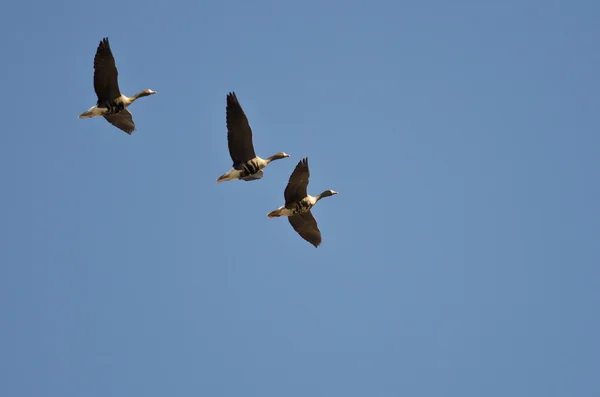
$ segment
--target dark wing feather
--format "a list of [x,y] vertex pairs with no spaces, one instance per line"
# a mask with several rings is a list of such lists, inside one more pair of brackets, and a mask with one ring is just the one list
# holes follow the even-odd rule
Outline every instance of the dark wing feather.
[[310,174],[307,157],[304,157],[296,166],[290,177],[284,192],[285,204],[287,205],[301,200],[307,196],[307,188],[309,181]]
[[118,72],[112,52],[109,43],[108,38],[104,38],[99,45],[94,60],[94,88],[98,98],[98,102],[113,100],[121,95],[118,84]]
[[234,92],[227,94],[226,121],[228,133],[227,137],[229,150],[234,166],[241,163],[244,163],[256,157],[253,145],[252,132],[247,118]]
[[304,213],[288,217],[289,222],[294,229],[302,238],[316,247],[320,245],[322,240],[321,233],[319,229],[316,221],[311,212],[309,211]]
[[251,181],[258,180],[262,178],[263,178],[263,172],[264,171],[260,170],[254,174],[244,177],[241,178],[241,180],[246,181]]
[[131,135],[135,129],[135,125],[131,114],[128,109],[125,109],[115,114],[105,115],[104,117],[109,123],[118,128]]

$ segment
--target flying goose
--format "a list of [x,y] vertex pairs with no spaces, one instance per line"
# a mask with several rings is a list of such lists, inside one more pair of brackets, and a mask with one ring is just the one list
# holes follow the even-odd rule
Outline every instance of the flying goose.
[[109,123],[118,128],[131,135],[135,130],[135,126],[131,113],[126,108],[139,98],[155,94],[157,93],[153,90],[147,89],[140,92],[131,97],[128,97],[120,93],[118,82],[118,71],[116,67],[114,58],[109,43],[108,38],[105,38],[99,43],[94,60],[94,89],[98,98],[97,104],[79,116],[79,118],[90,118],[98,116],[103,116]]
[[284,192],[285,205],[267,214],[268,218],[287,216],[289,222],[294,229],[302,238],[316,247],[320,246],[322,239],[321,234],[316,221],[311,212],[311,209],[321,198],[333,196],[339,193],[332,190],[326,190],[317,196],[312,196],[307,193],[307,188],[309,181],[310,173],[308,164],[308,160],[305,156],[297,165],[290,177]]
[[263,176],[263,169],[272,161],[290,157],[288,153],[280,152],[265,159],[258,157],[255,153],[252,136],[252,131],[247,118],[234,92],[229,92],[226,98],[226,113],[227,135],[228,145],[230,156],[233,161],[233,168],[229,171],[219,177],[216,181],[218,183],[238,179],[249,181],[261,179]]

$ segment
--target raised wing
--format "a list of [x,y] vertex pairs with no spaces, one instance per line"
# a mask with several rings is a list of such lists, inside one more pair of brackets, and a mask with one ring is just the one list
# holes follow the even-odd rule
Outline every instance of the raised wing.
[[99,45],[94,60],[94,88],[98,98],[98,102],[113,100],[121,95],[118,84],[118,72],[108,39],[109,38],[104,38]]
[[287,205],[301,200],[307,196],[307,188],[309,181],[310,174],[307,157],[301,159],[295,168],[290,177],[284,192],[285,205]]
[[238,164],[244,163],[256,157],[253,145],[252,135],[252,131],[247,118],[234,92],[230,92],[227,96],[226,116],[228,147],[234,166]]

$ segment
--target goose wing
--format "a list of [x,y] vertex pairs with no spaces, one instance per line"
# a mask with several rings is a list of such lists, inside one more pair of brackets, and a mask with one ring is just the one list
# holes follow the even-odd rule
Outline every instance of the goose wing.
[[94,60],[94,88],[98,98],[98,102],[113,100],[121,95],[118,84],[118,72],[108,39],[109,38],[104,38],[99,45]]
[[234,166],[241,163],[244,163],[256,157],[253,145],[252,135],[252,131],[247,118],[234,92],[230,92],[227,96],[226,116],[228,147]]
[[109,123],[118,128],[131,135],[135,129],[135,124],[133,120],[132,115],[128,109],[125,109],[117,113],[103,116]]
[[241,180],[246,181],[251,181],[258,180],[262,178],[263,178],[263,172],[264,171],[260,170],[259,171],[252,175],[246,176],[247,177],[242,177]]
[[301,159],[295,168],[290,177],[284,192],[284,196],[286,205],[299,201],[307,196],[307,188],[309,181],[310,174],[307,157]]
[[296,232],[305,240],[317,248],[321,243],[322,239],[321,234],[316,221],[314,217],[310,211],[304,213],[295,215],[288,217],[288,221]]

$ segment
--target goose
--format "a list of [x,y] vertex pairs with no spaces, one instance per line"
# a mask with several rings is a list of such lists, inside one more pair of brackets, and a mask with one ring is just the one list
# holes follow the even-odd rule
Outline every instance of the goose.
[[338,192],[331,190],[326,190],[317,196],[312,196],[307,193],[307,188],[309,181],[310,174],[307,157],[304,157],[297,165],[291,175],[284,192],[285,205],[267,214],[267,218],[286,216],[293,229],[305,240],[317,248],[320,245],[322,240],[321,234],[316,221],[311,212],[311,209],[320,199],[338,194]]
[[136,128],[130,111],[126,108],[139,98],[155,94],[157,93],[150,89],[144,90],[130,97],[121,94],[118,83],[118,72],[110,46],[108,38],[103,38],[98,45],[94,60],[94,89],[98,99],[95,105],[79,116],[80,119],[102,116],[112,125],[131,135]]
[[272,161],[290,157],[289,154],[282,152],[277,153],[265,159],[263,159],[255,154],[252,131],[247,118],[237,98],[235,92],[229,92],[226,97],[226,117],[228,148],[233,164],[233,168],[226,173],[220,176],[216,181],[218,183],[238,179],[245,181],[251,181],[263,178],[263,169]]

